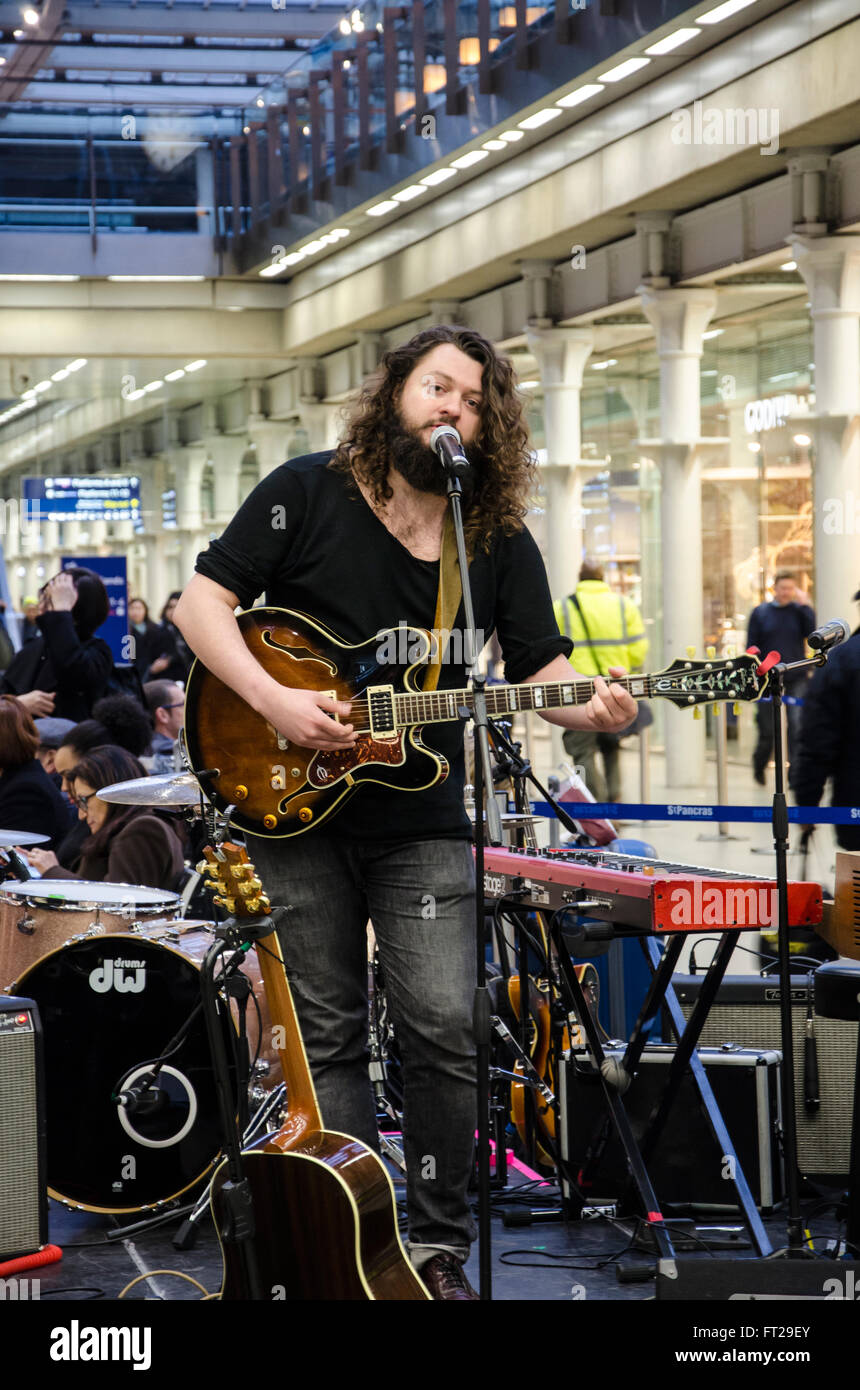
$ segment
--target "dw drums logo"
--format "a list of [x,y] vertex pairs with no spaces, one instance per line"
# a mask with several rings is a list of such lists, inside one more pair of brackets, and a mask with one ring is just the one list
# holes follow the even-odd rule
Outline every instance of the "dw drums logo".
[[[144,990],[146,973],[145,962],[137,960],[109,959],[89,973],[89,984],[93,991],[103,995],[113,989],[120,993],[140,993]],[[134,971],[133,976],[126,975],[126,971]]]

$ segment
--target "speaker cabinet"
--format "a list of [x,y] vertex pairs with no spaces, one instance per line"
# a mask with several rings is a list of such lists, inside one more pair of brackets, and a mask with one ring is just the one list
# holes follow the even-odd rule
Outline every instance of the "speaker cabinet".
[[33,1000],[0,995],[0,1261],[35,1252],[47,1242],[47,1204],[45,1174],[45,1129],[43,1103],[42,1035],[37,1007]]
[[[791,979],[795,1090],[799,1167],[802,1174],[820,1182],[838,1185],[846,1181],[849,1171],[853,1083],[857,1051],[858,1024],[840,1020],[816,1017],[814,1023],[818,1057],[820,1108],[816,1111],[807,1111],[804,1102],[804,1050],[808,997],[808,976],[795,974]],[[725,976],[700,1038],[702,1047],[734,1043],[744,1048],[781,1050],[780,1011],[780,985],[777,977]],[[704,976],[675,975],[672,982],[685,1016],[689,1016],[698,997]]]

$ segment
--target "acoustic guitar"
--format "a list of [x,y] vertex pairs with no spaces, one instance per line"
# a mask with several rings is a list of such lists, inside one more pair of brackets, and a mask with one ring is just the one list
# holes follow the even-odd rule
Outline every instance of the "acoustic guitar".
[[[422,744],[421,726],[456,721],[474,705],[471,689],[422,691],[419,682],[432,648],[429,633],[406,625],[380,631],[360,644],[347,644],[314,619],[292,610],[262,607],[239,614],[237,621],[246,646],[265,671],[285,687],[323,692],[353,705],[349,718],[358,736],[354,747],[331,751],[309,749],[291,742],[197,659],[187,680],[184,726],[188,761],[214,805],[241,829],[263,837],[290,837],[305,833],[336,813],[365,781],[384,784],[393,790],[422,791],[446,779],[450,767],[444,757]],[[618,681],[634,698],[664,698],[683,708],[721,701],[752,701],[764,694],[769,680],[753,655],[723,660],[677,660],[658,674],[626,676]],[[595,681],[572,676],[568,681],[488,686],[486,696],[489,717],[587,704],[595,692]]]
[[[241,1153],[252,1196],[255,1226],[254,1245],[262,1287],[273,1300],[397,1300],[426,1301],[432,1298],[410,1263],[399,1238],[393,1185],[381,1159],[358,1140],[323,1126],[276,931],[256,943],[256,950],[272,1023],[272,1040],[281,1060],[289,1109],[279,1132],[267,1134]],[[228,844],[204,850],[207,872],[220,900],[235,917],[269,914],[270,907],[244,847]],[[221,1299],[234,1300],[244,1297],[240,1262],[235,1246],[220,1240],[225,1215],[221,1192],[230,1172],[225,1160],[212,1177],[211,1204],[224,1265]]]

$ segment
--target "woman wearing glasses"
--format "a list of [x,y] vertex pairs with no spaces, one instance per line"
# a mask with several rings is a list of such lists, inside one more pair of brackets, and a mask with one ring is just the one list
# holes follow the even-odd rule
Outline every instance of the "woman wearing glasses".
[[28,852],[27,860],[47,878],[76,878],[159,888],[170,892],[175,891],[184,867],[182,844],[172,826],[152,808],[102,802],[95,793],[113,783],[146,777],[146,771],[138,759],[119,747],[107,745],[95,749],[83,757],[67,775],[80,819],[86,822],[90,833],[81,846],[81,853],[74,872],[61,868],[54,853],[35,850]]

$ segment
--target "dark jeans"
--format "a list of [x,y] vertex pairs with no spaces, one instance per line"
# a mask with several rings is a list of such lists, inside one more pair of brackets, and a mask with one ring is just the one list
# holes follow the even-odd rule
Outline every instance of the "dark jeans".
[[474,862],[470,843],[456,840],[359,842],[309,835],[286,842],[251,839],[248,849],[271,900],[294,908],[280,929],[282,949],[325,1128],[341,1131],[378,1150],[375,1105],[368,1074],[367,919],[372,920],[385,978],[388,1002],[402,1059],[404,1086],[404,1131],[410,1252],[418,1267],[441,1247],[465,1259],[476,1232],[466,1194],[472,1166],[476,1120],[475,1063],[472,1017],[475,982]]
[[[575,765],[583,769],[582,774],[584,780],[597,801],[620,802],[620,774],[619,741],[616,735],[580,730],[566,730],[563,735],[563,746]],[[605,779],[597,768],[597,752],[602,755],[605,771]]]
[[[764,773],[774,751],[773,724],[773,707],[771,702],[759,701],[756,706],[756,720],[758,732],[758,738],[753,754],[753,768],[756,773]],[[790,763],[799,735],[802,706],[785,704],[784,708],[786,713],[786,725],[787,755]],[[802,698],[804,686],[800,690],[789,692]]]

